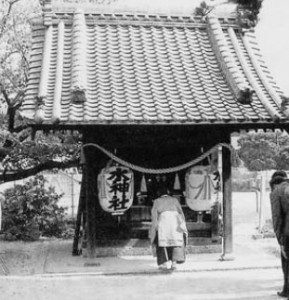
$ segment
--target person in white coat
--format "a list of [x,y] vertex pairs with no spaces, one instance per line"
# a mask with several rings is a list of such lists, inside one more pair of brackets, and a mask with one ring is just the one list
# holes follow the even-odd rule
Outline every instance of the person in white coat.
[[151,243],[156,250],[155,252],[157,259],[157,264],[161,270],[172,270],[176,269],[176,263],[185,263],[185,247],[187,243],[188,233],[186,226],[185,217],[181,206],[177,198],[170,196],[169,190],[166,187],[162,186],[157,191],[157,196],[158,198],[153,201],[153,205],[151,213],[152,217],[152,224],[150,234]]

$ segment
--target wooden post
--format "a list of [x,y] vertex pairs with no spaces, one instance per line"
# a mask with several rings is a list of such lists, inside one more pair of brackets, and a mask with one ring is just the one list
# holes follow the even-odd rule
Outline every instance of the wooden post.
[[229,260],[233,259],[233,234],[232,211],[232,182],[231,159],[231,153],[229,149],[223,147],[222,155],[223,167],[222,173],[223,177],[223,236],[223,252],[221,256],[221,260]]
[[263,232],[263,228],[265,224],[265,207],[266,189],[266,171],[261,171],[260,190],[260,196],[259,215],[259,221],[258,230],[259,234],[262,234]]
[[[218,200],[214,205],[212,208],[211,214],[212,234],[212,242],[216,242],[220,241],[220,230],[221,224],[220,219],[220,215],[222,211],[221,203],[222,199],[221,201],[218,197]],[[218,151],[217,158],[218,156],[217,163],[217,169],[221,177],[222,171],[222,147],[218,147]]]
[[83,214],[85,207],[85,192],[84,179],[84,175],[82,178],[81,188],[80,192],[78,208],[75,226],[75,231],[73,244],[72,255],[75,256],[80,255],[79,244],[79,240],[81,232],[80,230],[81,226],[81,222]]
[[72,170],[71,177],[71,195],[72,203],[71,201],[72,215],[73,220],[75,216],[75,210],[74,212],[75,207],[74,200],[74,177],[73,172]]
[[96,239],[95,235],[96,231],[96,224],[95,220],[96,216],[95,206],[94,183],[95,182],[93,166],[94,166],[93,161],[93,151],[89,148],[85,148],[84,151],[85,158],[85,162],[83,170],[85,178],[85,194],[86,202],[85,200],[86,212],[86,223],[87,249],[87,256],[90,258],[94,258],[96,255]]

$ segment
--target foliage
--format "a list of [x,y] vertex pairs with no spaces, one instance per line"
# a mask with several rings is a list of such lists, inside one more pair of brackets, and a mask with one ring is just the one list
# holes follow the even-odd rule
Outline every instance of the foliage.
[[[46,170],[63,169],[71,167],[77,167],[78,163],[81,143],[81,137],[78,132],[65,132],[47,133],[38,132],[35,138],[26,138],[22,143],[20,137],[12,139],[11,137],[11,145],[8,153],[6,148],[6,150],[2,152],[2,163],[3,172],[0,177],[3,181],[9,181],[23,178],[34,175],[41,171]],[[1,148],[0,150],[0,158],[1,156]]]
[[287,133],[282,133],[277,131],[275,132],[262,132],[243,134],[238,140],[238,144],[240,148],[238,151],[238,154],[247,169],[251,171],[258,171],[274,169],[280,169],[289,170],[289,137]]
[[58,206],[58,202],[62,195],[58,195],[52,187],[45,188],[45,183],[46,181],[42,175],[37,175],[22,185],[18,184],[4,191],[4,197],[2,205],[3,211],[3,230],[7,239],[36,240],[40,234],[44,236],[61,236],[64,226],[65,209]]
[[247,170],[247,169],[240,167],[235,167],[237,168],[232,168],[232,191],[235,192],[254,192],[260,188],[260,183],[258,179],[258,172],[252,172]]
[[258,15],[262,5],[263,0],[236,0],[234,1],[238,3],[239,17],[239,21],[241,26],[245,28],[248,28],[255,27],[258,21]]
[[243,6],[252,10],[259,11],[259,10],[261,7],[263,0],[236,0],[236,1],[239,5],[243,5]]
[[0,13],[0,61],[1,65],[0,74],[0,87],[1,101],[6,103],[9,113],[13,111],[13,118],[15,115],[15,110],[19,109],[23,98],[25,85],[27,80],[28,72],[28,55],[30,47],[31,37],[31,17],[40,14],[40,7],[37,1],[35,0],[30,1],[29,5],[26,5],[24,1],[18,0],[3,0],[1,4]]
[[203,0],[200,4],[200,6],[195,9],[195,15],[199,16],[204,17],[210,13],[213,8],[213,7],[206,5],[208,4],[204,1]]
[[0,119],[0,168],[3,172],[0,173],[0,181],[10,181],[29,177],[38,173],[44,170],[51,170],[59,168],[63,169],[77,166],[78,164],[80,141],[81,138],[78,132],[51,132],[43,134],[42,132],[34,132],[26,124],[20,113],[24,95],[24,89],[27,81],[28,67],[28,56],[30,51],[32,34],[31,29],[31,20],[35,17],[41,15],[41,7],[45,1],[29,0],[29,6],[27,0],[2,0],[0,8],[0,61],[1,65],[0,72],[0,107],[2,107],[2,112]]
[[[238,18],[240,26],[244,28],[250,28],[256,26],[258,19],[258,15],[262,5],[263,0],[229,0],[229,2],[237,3]],[[201,1],[200,6],[195,9],[195,15],[203,17],[205,17],[217,6],[222,5],[227,3],[223,3],[223,2],[211,5],[207,5],[206,1]]]
[[62,232],[61,237],[63,239],[71,239],[75,236],[75,232],[74,228],[69,227],[69,228],[66,229]]

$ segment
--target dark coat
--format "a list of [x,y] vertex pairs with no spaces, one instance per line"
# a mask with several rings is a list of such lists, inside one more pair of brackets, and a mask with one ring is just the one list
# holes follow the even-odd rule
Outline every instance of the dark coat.
[[285,181],[276,185],[270,195],[272,214],[273,228],[277,239],[279,244],[282,245],[284,244],[284,236],[289,236],[289,181]]

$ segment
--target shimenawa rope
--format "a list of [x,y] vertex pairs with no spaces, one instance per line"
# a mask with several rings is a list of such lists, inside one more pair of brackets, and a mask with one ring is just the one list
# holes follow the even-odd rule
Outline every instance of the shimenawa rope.
[[237,160],[237,156],[235,150],[230,144],[224,143],[220,143],[216,145],[201,155],[197,158],[190,161],[184,164],[178,166],[160,169],[146,168],[133,164],[122,159],[118,157],[109,151],[97,144],[91,143],[87,143],[82,146],[83,148],[90,147],[94,147],[100,150],[114,161],[118,163],[135,171],[146,174],[165,174],[178,172],[193,166],[197,164],[207,157],[213,153],[218,150],[219,147],[224,147],[230,150],[233,162],[233,163]]

